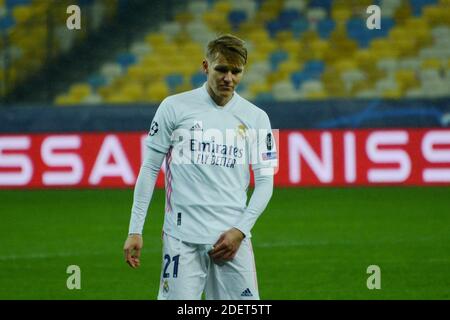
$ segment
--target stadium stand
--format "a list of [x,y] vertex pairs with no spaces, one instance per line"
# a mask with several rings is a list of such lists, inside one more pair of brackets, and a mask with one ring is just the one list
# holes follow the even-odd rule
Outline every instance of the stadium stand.
[[[104,20],[111,19],[115,14],[119,0],[81,0],[77,1],[61,0],[56,1],[52,0],[45,1],[37,0],[0,0],[0,71],[1,95],[3,96],[9,93],[28,77],[39,71],[42,66],[60,54],[67,52],[79,41],[83,41],[89,31],[97,30]],[[75,33],[70,31],[66,26],[66,11],[68,6],[77,3],[82,9],[90,12],[89,28],[83,28]],[[72,102],[84,97],[77,86],[70,92],[74,94]]]
[[[99,67],[81,83],[75,83],[65,92],[55,97],[54,102],[58,105],[109,103],[159,103],[165,96],[200,86],[206,80],[200,68],[205,44],[218,34],[232,32],[247,41],[250,54],[245,76],[239,88],[239,93],[250,100],[259,101],[271,101],[320,100],[332,98],[384,98],[388,99],[449,97],[450,93],[450,0],[382,0],[375,2],[381,7],[381,28],[372,30],[366,27],[367,8],[374,1],[366,0],[248,0],[195,0],[186,2],[186,7],[175,14],[174,18],[161,24],[157,30],[148,31],[143,37]],[[22,39],[20,50],[10,50],[17,61],[30,50],[36,53],[33,58],[25,59],[27,65],[17,63],[10,73],[12,77],[24,77],[20,70],[32,72],[42,55],[32,44],[45,36],[45,32],[40,29],[35,29],[36,37]],[[15,28],[35,10],[45,10],[30,0],[4,0],[0,6],[13,13],[14,20],[12,24],[8,14],[0,20],[0,28]],[[71,41],[63,37],[57,50],[69,50]],[[21,3],[20,9],[10,10],[9,5],[14,2]]]

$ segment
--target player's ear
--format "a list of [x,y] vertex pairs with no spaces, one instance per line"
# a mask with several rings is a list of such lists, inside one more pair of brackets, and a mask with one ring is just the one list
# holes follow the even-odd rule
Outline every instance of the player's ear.
[[208,62],[205,58],[202,63],[203,69],[203,71],[206,73],[204,74],[208,74]]

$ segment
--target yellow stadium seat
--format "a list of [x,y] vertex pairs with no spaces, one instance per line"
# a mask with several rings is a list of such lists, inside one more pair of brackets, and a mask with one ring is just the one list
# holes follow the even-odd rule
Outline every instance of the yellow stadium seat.
[[352,15],[352,10],[351,8],[341,7],[334,7],[336,8],[332,8],[331,17],[332,15],[333,20],[341,22],[347,21]]
[[194,18],[194,17],[191,13],[187,12],[178,12],[180,13],[176,13],[175,16],[174,20],[179,23],[183,25],[185,25],[192,21]]
[[165,82],[156,82],[156,83],[149,85],[146,90],[145,95],[145,101],[154,102],[152,103],[157,103],[161,101],[170,94],[169,89],[166,84]]
[[253,83],[249,86],[249,90],[250,92],[253,96],[257,96],[260,93],[265,93],[270,92],[271,88],[271,87],[268,83],[264,82],[260,83]]
[[415,71],[406,69],[404,70],[400,70],[396,71],[395,77],[397,82],[402,89],[402,90],[406,90],[419,85],[419,82],[416,76],[416,75]]
[[306,94],[306,98],[312,100],[323,100],[327,98],[329,98],[328,97],[327,93],[323,90],[320,91],[312,92]]
[[180,85],[175,88],[175,93],[180,93],[186,91],[192,90],[193,89],[191,84],[190,81],[190,77],[186,77],[184,80],[183,84]]
[[417,42],[415,38],[411,36],[411,37],[407,38],[394,42],[392,42],[392,47],[396,48],[400,57],[405,56],[409,56],[413,55],[417,52],[418,46]]
[[232,7],[231,3],[228,1],[221,0],[216,2],[215,3],[213,9],[214,11],[221,12],[225,15],[226,15],[231,11]]
[[401,89],[399,88],[392,88],[387,90],[386,90],[382,93],[382,97],[384,98],[391,99],[399,99],[401,98],[403,94]]
[[300,61],[289,59],[291,60],[287,60],[280,63],[278,67],[278,72],[284,75],[283,76],[289,76],[290,73],[294,72],[303,68],[303,63],[298,62]]
[[402,1],[402,3],[397,9],[394,14],[394,20],[399,24],[403,24],[412,14],[412,9],[410,3],[407,1]]
[[178,50],[179,54],[190,57],[197,56],[203,56],[204,52],[203,48],[198,44],[194,42],[191,41],[183,44],[178,47]]
[[281,45],[282,43],[290,41],[295,40],[292,31],[286,30],[282,30],[284,31],[279,31],[275,36],[275,41],[276,41]]
[[439,6],[431,5],[429,6],[425,6],[423,9],[423,16],[432,27],[441,23],[445,23],[446,13],[444,8]]
[[55,104],[58,106],[67,106],[77,104],[81,101],[69,95],[65,94],[60,94],[62,95],[58,95],[55,99]]
[[268,87],[272,87],[274,83],[280,82],[284,80],[288,80],[289,78],[289,73],[285,72],[281,72],[277,71],[278,72],[272,72],[268,74],[265,80],[266,80],[266,83],[270,86]]
[[17,6],[13,7],[13,16],[16,22],[20,24],[24,23],[28,20],[33,16],[33,13],[30,7],[31,6],[27,6],[19,5],[21,6]]
[[283,1],[273,0],[267,0],[262,3],[261,7],[257,12],[254,19],[256,23],[261,23],[269,21],[275,19],[278,15],[283,5]]
[[148,66],[140,64],[136,65],[133,65],[128,68],[126,77],[131,81],[137,81],[143,83],[144,83],[148,82],[152,80],[153,72],[153,66]]
[[315,60],[320,60],[324,59],[326,52],[330,50],[330,42],[324,39],[316,39],[311,42],[310,45],[311,54],[311,58]]
[[105,101],[106,103],[117,104],[127,104],[131,103],[136,102],[132,97],[125,94],[118,92],[120,93],[115,93],[109,96]]
[[69,91],[69,95],[75,99],[80,100],[92,93],[92,90],[90,85],[86,83],[77,83],[72,85]]
[[335,62],[334,66],[337,72],[340,73],[350,70],[357,69],[357,63],[352,59],[343,59],[336,62]]
[[439,70],[442,66],[441,60],[440,60],[436,58],[431,58],[424,60],[421,65],[422,69],[435,69]]
[[167,43],[167,38],[165,34],[152,32],[153,33],[149,33],[145,38],[145,41],[149,43],[153,48],[155,48],[161,45],[163,45]]
[[161,44],[155,47],[154,48],[154,54],[159,55],[163,56],[161,57],[166,57],[172,55],[176,55],[178,54],[178,50],[176,45],[171,43],[161,43]]
[[157,65],[159,65],[163,63],[163,57],[160,55],[153,53],[151,53],[151,54],[143,56],[141,62],[142,66],[147,67],[153,67]]
[[128,97],[134,101],[138,101],[142,100],[144,92],[144,89],[142,83],[137,81],[133,81],[135,82],[130,82],[121,88],[122,95],[123,94]]
[[228,19],[227,21],[227,16],[225,13],[221,12],[212,11],[208,11],[203,14],[203,21],[211,28],[215,30],[218,30],[223,28],[227,25],[230,30]]
[[427,20],[426,20],[421,17],[409,17],[405,22],[405,28],[410,31],[416,30],[419,29],[424,29],[429,27]]

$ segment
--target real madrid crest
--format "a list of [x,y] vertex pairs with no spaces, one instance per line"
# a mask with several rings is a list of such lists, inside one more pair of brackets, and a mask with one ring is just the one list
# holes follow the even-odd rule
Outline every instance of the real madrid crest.
[[165,281],[164,279],[163,288],[163,292],[164,294],[168,294],[169,290],[169,286],[167,278]]
[[237,129],[237,133],[241,138],[245,139],[247,130],[247,128],[244,124],[240,124]]

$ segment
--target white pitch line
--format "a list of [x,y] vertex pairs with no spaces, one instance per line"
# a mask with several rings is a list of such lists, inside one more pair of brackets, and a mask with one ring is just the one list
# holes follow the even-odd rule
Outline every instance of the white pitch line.
[[[431,240],[425,237],[420,239],[415,239],[414,242],[407,240],[391,240],[370,241],[358,243],[358,244],[353,241],[329,241],[325,240],[315,241],[292,241],[270,242],[263,242],[254,244],[254,247],[259,248],[269,248],[292,247],[305,247],[316,246],[339,245],[353,245],[357,244],[359,246],[363,244],[367,245],[382,244],[416,243],[429,241]],[[81,256],[97,256],[118,254],[120,251],[92,251],[86,252],[72,251],[74,252],[52,253],[37,253],[18,255],[12,255],[0,256],[0,262],[7,261],[27,259],[38,259],[59,258]],[[153,252],[158,252],[161,250],[159,246],[156,249],[153,244],[149,244],[147,248],[143,250],[142,254]],[[447,261],[450,259],[433,259],[433,262]]]

